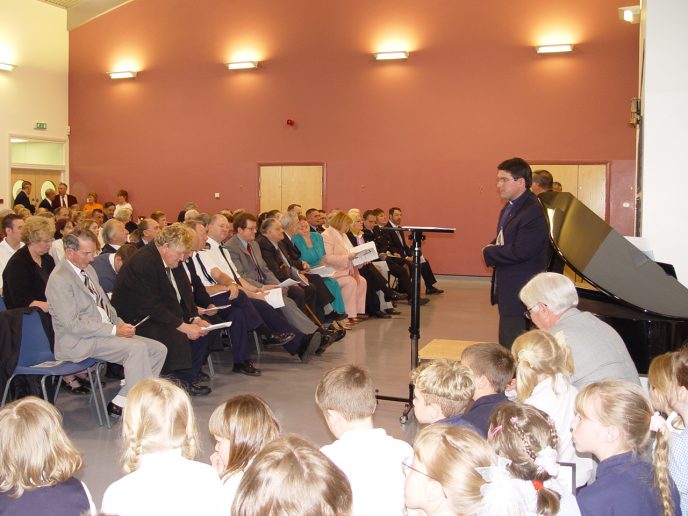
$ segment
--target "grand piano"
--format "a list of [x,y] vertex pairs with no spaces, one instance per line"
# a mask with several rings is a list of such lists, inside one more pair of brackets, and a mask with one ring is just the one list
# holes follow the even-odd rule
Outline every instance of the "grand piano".
[[559,258],[576,274],[580,309],[593,313],[616,329],[623,339],[640,373],[646,373],[652,359],[659,354],[677,349],[688,340],[688,290],[672,275],[673,267],[653,261],[570,193],[547,192],[539,196],[549,222],[551,243],[556,254],[553,263]]

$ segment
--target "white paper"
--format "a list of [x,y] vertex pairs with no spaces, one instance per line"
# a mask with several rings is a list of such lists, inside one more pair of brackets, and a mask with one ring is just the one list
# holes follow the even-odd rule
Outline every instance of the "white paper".
[[33,368],[49,368],[58,366],[64,363],[64,361],[61,361],[57,360],[55,361],[47,361],[31,366]]
[[300,283],[294,280],[295,279],[288,278],[280,283],[279,286],[283,288],[287,288],[294,285],[298,285]]
[[229,327],[232,325],[232,321],[227,321],[229,322],[225,322],[211,325],[207,327],[202,327],[201,330],[205,332],[213,331],[213,330],[225,328]]
[[222,310],[228,308],[232,306],[231,304],[225,304],[227,305],[218,306],[211,308],[207,308],[199,310],[199,313],[204,314],[208,312],[219,310]]
[[352,262],[354,266],[359,265],[377,260],[379,257],[374,241],[373,243],[372,241],[352,248],[351,251],[357,254]]
[[269,290],[265,293],[265,301],[269,304],[274,308],[280,308],[285,306],[284,302],[281,288],[277,288]]
[[311,269],[306,273],[317,275],[323,277],[330,277],[334,276],[335,272],[336,272],[334,268],[327,266],[319,266]]
[[387,262],[383,260],[379,260],[381,261],[375,261],[371,263],[377,268],[377,270],[382,274],[386,274],[389,272],[389,268]]

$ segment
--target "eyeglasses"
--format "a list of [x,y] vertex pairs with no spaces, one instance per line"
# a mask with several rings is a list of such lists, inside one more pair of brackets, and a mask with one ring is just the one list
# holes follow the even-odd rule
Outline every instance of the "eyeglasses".
[[425,476],[433,480],[437,480],[432,477],[426,473],[412,466],[413,458],[407,458],[402,461],[402,470],[405,476],[409,476],[409,470],[412,470]]
[[514,181],[516,180],[512,177],[497,177],[497,179],[496,180],[498,184],[501,184],[510,181]]
[[526,310],[523,314],[526,319],[532,320],[532,313],[530,313],[534,311],[536,312],[540,310],[540,305],[547,306],[539,302],[537,303],[531,307],[526,309]]

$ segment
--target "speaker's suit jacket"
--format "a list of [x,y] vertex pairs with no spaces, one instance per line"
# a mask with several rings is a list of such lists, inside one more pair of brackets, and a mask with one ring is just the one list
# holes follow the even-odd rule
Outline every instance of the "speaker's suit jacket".
[[542,207],[536,196],[527,190],[522,196],[513,201],[514,205],[503,226],[503,245],[494,245],[486,247],[483,251],[485,263],[493,268],[491,295],[491,303],[498,305],[500,314],[514,316],[521,314],[525,308],[518,296],[521,289],[533,276],[546,270],[550,256],[548,224]]

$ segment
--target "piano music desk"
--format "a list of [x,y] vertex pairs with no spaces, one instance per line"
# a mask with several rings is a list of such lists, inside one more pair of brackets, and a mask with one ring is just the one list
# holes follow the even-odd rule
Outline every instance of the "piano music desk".
[[481,342],[474,341],[439,339],[433,339],[419,351],[419,361],[426,361],[444,358],[450,360],[459,361],[464,349],[472,345],[478,344]]

